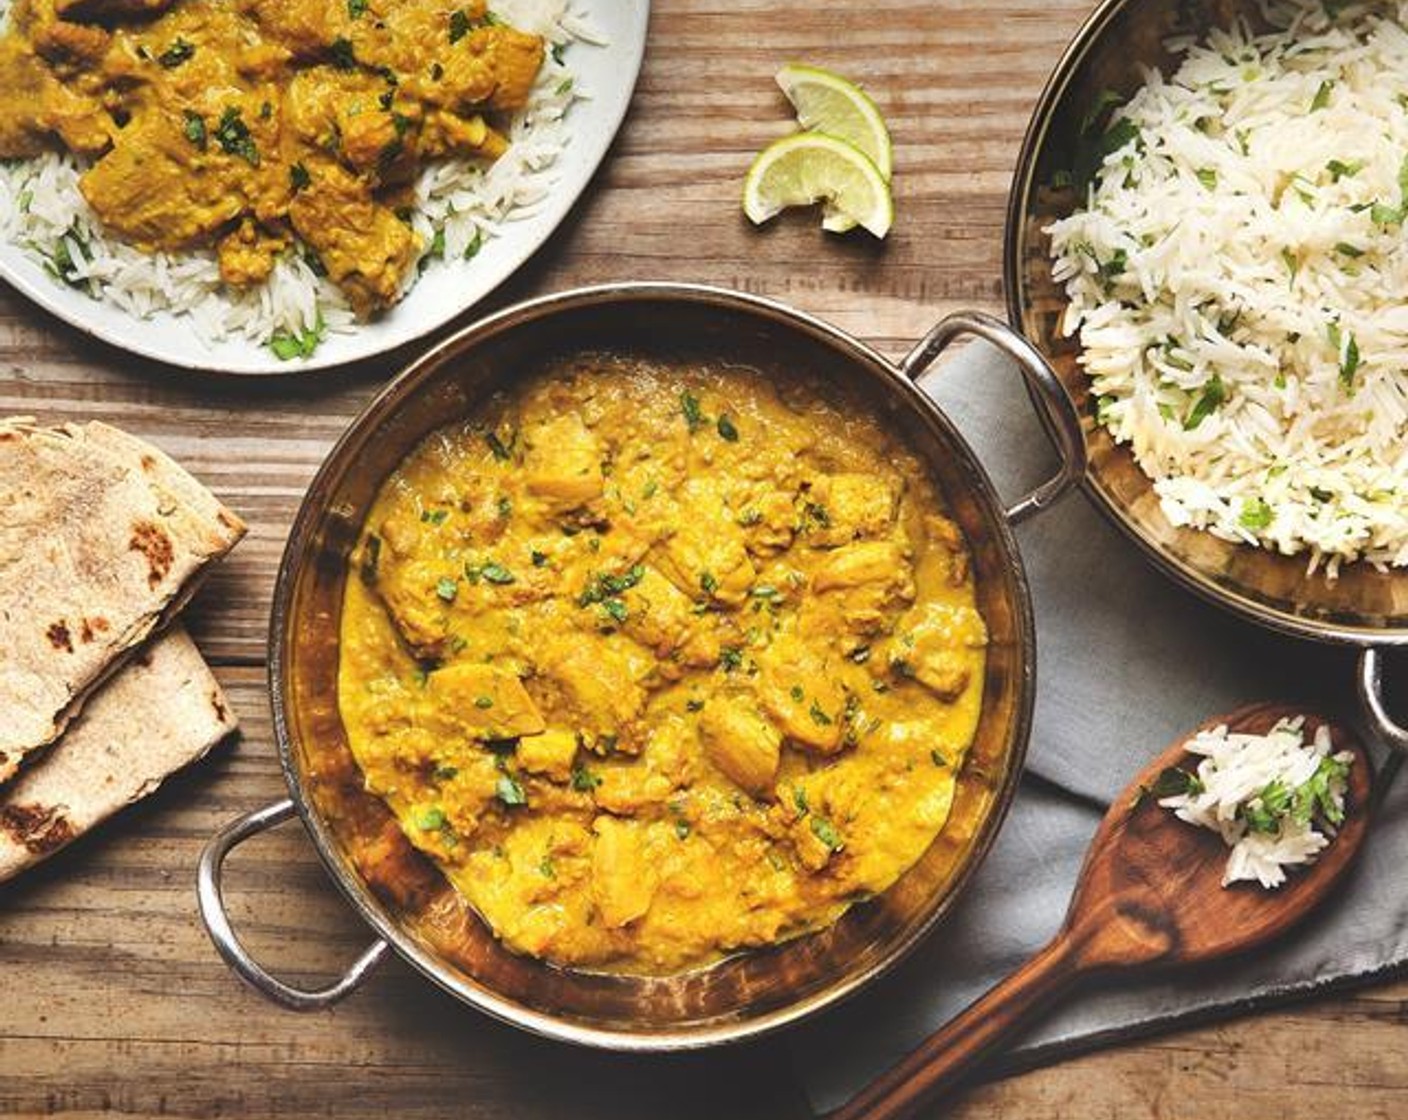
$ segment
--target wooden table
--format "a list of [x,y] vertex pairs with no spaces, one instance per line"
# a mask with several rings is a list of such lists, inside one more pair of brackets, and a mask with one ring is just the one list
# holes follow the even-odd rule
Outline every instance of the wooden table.
[[[34,413],[48,420],[99,417],[151,438],[197,473],[252,523],[249,537],[200,594],[191,623],[244,721],[242,738],[123,818],[0,894],[0,1113],[272,1117],[611,1117],[804,1117],[807,1110],[781,1053],[770,1045],[681,1059],[625,1059],[546,1044],[459,1007],[395,961],[335,1011],[303,1018],[274,1008],[241,986],[219,961],[197,922],[192,875],[201,844],[221,822],[282,795],[265,698],[264,637],[272,581],[287,527],[307,481],[335,437],[406,354],[338,373],[260,382],[211,380],[144,364],[88,340],[8,293],[0,293],[0,413]],[[632,114],[595,184],[553,241],[494,303],[592,281],[656,278],[714,282],[786,299],[899,354],[942,313],[964,306],[1000,311],[1000,250],[1005,192],[1028,112],[1045,76],[1089,7],[1089,0],[812,0],[658,0],[647,60]],[[1033,1120],[1266,1115],[1309,1120],[1327,1107],[1362,1118],[1408,1116],[1408,984],[1398,984],[1125,1047],[978,1089],[945,1115]],[[739,182],[753,152],[789,126],[771,74],[793,57],[827,64],[866,81],[889,116],[897,142],[897,226],[887,243],[823,236],[809,214],[755,232],[738,212]],[[331,973],[365,941],[295,825],[245,847],[232,863],[227,887],[239,929],[276,970],[307,978]]]

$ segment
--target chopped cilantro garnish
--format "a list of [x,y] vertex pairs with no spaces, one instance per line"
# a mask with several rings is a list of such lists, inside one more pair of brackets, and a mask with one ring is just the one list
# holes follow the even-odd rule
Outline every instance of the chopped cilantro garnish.
[[528,800],[524,788],[519,781],[509,774],[505,773],[498,778],[495,789],[495,796],[505,805],[510,807],[527,806]]
[[195,52],[195,46],[182,38],[178,37],[169,48],[157,56],[157,61],[164,69],[175,69],[192,57]]
[[204,118],[199,114],[190,110],[184,110],[184,133],[186,137],[198,150],[205,151],[208,143],[207,130]]
[[449,23],[449,40],[451,44],[458,43],[469,31],[472,25],[468,16],[463,10],[455,10],[450,14]]
[[445,827],[448,822],[445,814],[439,806],[432,806],[420,811],[415,817],[414,822],[417,828],[423,831],[436,831]]
[[728,673],[742,667],[743,659],[742,651],[736,647],[723,647],[720,656],[720,664]]
[[822,709],[817,701],[813,700],[809,710],[809,714],[812,720],[820,726],[829,726],[835,721]]
[[1244,501],[1239,517],[1239,523],[1244,527],[1253,531],[1263,530],[1271,524],[1274,516],[1274,512],[1269,504],[1263,498],[1255,497]]
[[580,763],[573,767],[571,778],[571,787],[575,790],[581,792],[591,792],[602,784],[603,779]]
[[1204,420],[1222,406],[1227,399],[1226,388],[1219,375],[1215,373],[1205,386],[1183,423],[1185,430],[1196,430]]
[[325,334],[325,325],[320,315],[312,328],[306,328],[296,333],[285,330],[277,331],[271,338],[268,345],[277,358],[283,361],[310,357],[314,352]]
[[368,4],[368,0],[347,0],[347,10],[349,18],[354,19],[358,19],[367,12]]
[[476,708],[483,710],[491,709],[494,705],[494,701],[491,697],[484,695],[476,698],[474,702]]
[[447,603],[453,602],[457,596],[458,584],[456,580],[447,576],[438,580],[436,587],[436,594],[443,601]]
[[491,583],[501,585],[511,584],[515,582],[515,578],[513,574],[498,563],[491,562],[482,566],[479,571],[483,579]]
[[296,193],[308,187],[311,183],[311,177],[305,166],[301,163],[295,163],[290,166],[290,187]]
[[339,69],[350,70],[356,66],[356,60],[353,45],[350,40],[344,37],[338,37],[329,45],[329,52],[334,66]]
[[731,418],[726,415],[720,415],[716,425],[719,435],[725,440],[731,442],[737,442],[739,438],[739,433]]
[[832,853],[838,852],[844,847],[839,834],[831,822],[819,816],[812,815],[809,822],[811,831]]
[[1335,84],[1332,80],[1326,79],[1319,86],[1310,105],[1310,112],[1318,111],[1327,107]]
[[214,135],[223,152],[243,159],[252,166],[260,166],[260,156],[247,126],[243,120],[241,110],[235,106],[229,106],[223,111]]
[[701,409],[699,400],[691,392],[685,391],[680,395],[682,413],[688,426],[688,430],[692,433],[698,430],[705,422]]

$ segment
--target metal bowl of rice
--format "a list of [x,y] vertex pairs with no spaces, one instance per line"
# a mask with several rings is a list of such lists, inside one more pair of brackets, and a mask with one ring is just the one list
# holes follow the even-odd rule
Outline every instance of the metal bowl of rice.
[[1361,648],[1360,693],[1384,740],[1408,750],[1408,734],[1384,709],[1381,653],[1408,643],[1408,295],[1408,100],[1393,95],[1408,58],[1408,33],[1395,5],[1211,0],[1104,0],[1077,33],[1041,95],[1023,145],[1009,202],[1004,266],[1009,316],[1053,366],[1081,413],[1090,454],[1087,494],[1162,570],[1190,590],[1246,618],[1288,635]]

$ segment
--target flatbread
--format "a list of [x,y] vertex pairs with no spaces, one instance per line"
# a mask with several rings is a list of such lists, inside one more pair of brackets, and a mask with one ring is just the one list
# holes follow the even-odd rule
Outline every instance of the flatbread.
[[185,630],[177,624],[154,639],[94,693],[58,743],[26,764],[19,777],[0,791],[0,883],[44,859],[116,812],[154,792],[168,775],[202,756],[236,728],[236,720],[216,680]]
[[232,548],[246,531],[242,521],[175,462],[148,443],[99,422],[46,428],[24,418],[0,421],[0,784],[12,777],[26,754],[56,740],[88,694],[123,657],[184,605],[205,567]]

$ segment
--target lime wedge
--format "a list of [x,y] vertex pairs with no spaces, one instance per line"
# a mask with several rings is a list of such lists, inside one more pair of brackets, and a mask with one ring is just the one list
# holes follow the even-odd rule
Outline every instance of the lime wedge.
[[751,165],[744,183],[743,205],[746,216],[756,224],[764,223],[786,207],[827,203],[825,228],[840,231],[850,226],[832,224],[845,219],[862,226],[879,239],[885,236],[893,222],[893,206],[889,188],[875,164],[855,146],[829,135],[803,131],[776,141],[763,150]]
[[888,129],[878,108],[867,94],[850,81],[822,68],[790,62],[777,73],[776,80],[782,91],[795,108],[798,120],[803,128],[832,136],[850,143],[871,159],[886,182],[890,182],[893,166],[892,147]]

